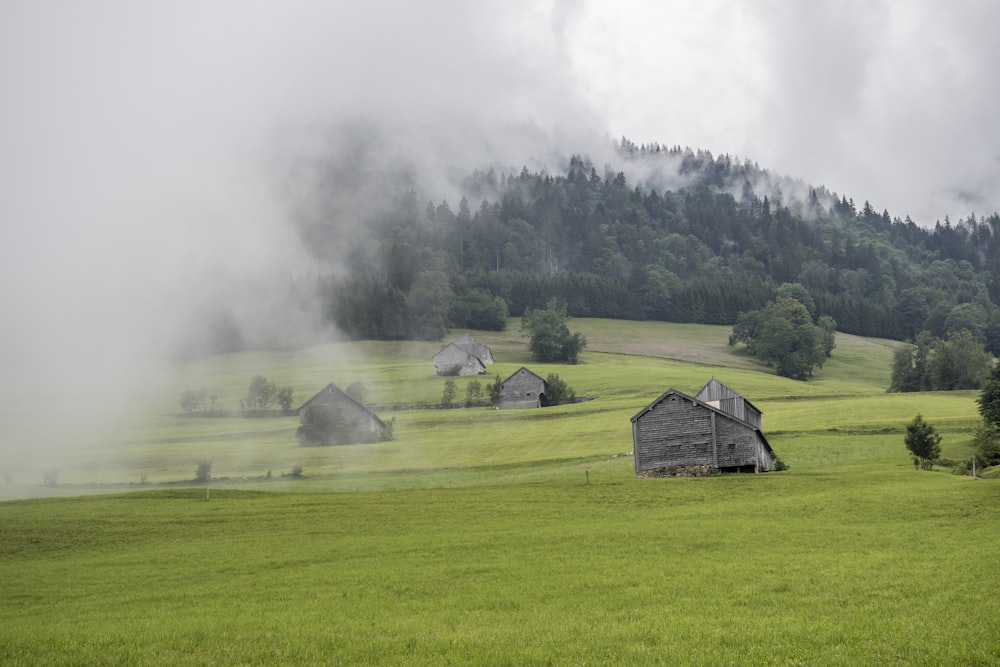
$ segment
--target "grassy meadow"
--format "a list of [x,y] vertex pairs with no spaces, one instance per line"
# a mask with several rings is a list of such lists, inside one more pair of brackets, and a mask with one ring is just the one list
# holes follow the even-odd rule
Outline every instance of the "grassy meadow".
[[[974,392],[887,395],[893,342],[839,335],[833,358],[807,383],[785,380],[727,344],[729,328],[580,319],[570,323],[591,342],[578,366],[534,364],[514,320],[506,333],[474,332],[499,359],[481,384],[527,365],[540,375],[556,372],[587,401],[543,410],[439,409],[443,383],[429,362],[439,343],[332,343],[294,352],[229,354],[188,363],[151,384],[97,447],[63,456],[57,487],[43,487],[39,470],[15,469],[0,495],[48,497],[0,502],[0,665],[403,664],[575,665],[579,664],[1000,665],[1000,604],[992,586],[1000,539],[999,481],[915,470],[901,441],[905,424],[919,412],[942,432],[945,457],[968,458],[977,417]],[[764,412],[763,430],[789,470],[778,473],[669,480],[635,480],[629,418],[671,386],[693,394],[713,375],[742,393]],[[328,383],[363,382],[382,419],[395,419],[393,442],[304,449],[295,445],[296,418],[191,417],[183,415],[176,398],[186,388],[206,387],[222,410],[235,410],[254,373],[293,387],[299,404]],[[190,482],[200,459],[211,459],[215,477],[207,487]],[[297,465],[304,470],[301,480],[282,475]],[[460,403],[468,379],[456,378]]]

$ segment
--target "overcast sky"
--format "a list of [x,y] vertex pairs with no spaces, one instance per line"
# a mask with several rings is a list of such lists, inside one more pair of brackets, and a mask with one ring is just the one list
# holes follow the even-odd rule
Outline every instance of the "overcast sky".
[[304,260],[275,191],[290,158],[323,150],[324,130],[346,120],[385,127],[391,151],[423,153],[429,186],[447,183],[449,169],[496,160],[511,166],[542,164],[553,151],[599,154],[609,137],[701,148],[731,155],[852,197],[924,224],[1000,210],[1000,91],[994,70],[1000,59],[1000,4],[991,0],[749,0],[744,2],[636,0],[432,0],[421,2],[298,0],[0,0],[0,310],[0,352],[7,390],[4,441],[25,440],[42,426],[35,419],[17,422],[11,396],[58,395],[68,429],[74,428],[70,405],[89,415],[99,406],[82,402],[80,384],[91,383],[102,398],[127,394],[166,343],[191,297],[254,269],[293,266]]

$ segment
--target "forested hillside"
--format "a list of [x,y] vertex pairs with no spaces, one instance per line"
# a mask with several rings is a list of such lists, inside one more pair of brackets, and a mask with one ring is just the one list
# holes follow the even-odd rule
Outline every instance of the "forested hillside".
[[[638,146],[624,139],[616,144],[620,170],[593,164],[585,157],[570,158],[562,172],[485,170],[465,176],[459,201],[424,201],[403,169],[365,187],[351,171],[366,169],[362,155],[356,164],[327,164],[310,170],[311,183],[295,198],[297,227],[305,243],[331,267],[319,287],[325,315],[351,337],[383,339],[441,337],[446,327],[499,328],[506,318],[543,305],[553,297],[566,303],[570,315],[733,325],[740,312],[765,307],[782,283],[801,283],[813,298],[816,317],[831,315],[841,332],[913,340],[922,330],[939,339],[966,328],[991,352],[1000,353],[1000,215],[921,226],[847,197],[774,176],[755,164],[688,149]],[[345,225],[344,178],[353,191],[353,204],[367,200],[365,218]]]

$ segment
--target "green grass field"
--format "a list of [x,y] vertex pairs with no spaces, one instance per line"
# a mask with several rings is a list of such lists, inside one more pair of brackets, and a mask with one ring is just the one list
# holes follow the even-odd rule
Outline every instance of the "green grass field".
[[[1000,482],[915,470],[902,443],[902,430],[918,411],[942,432],[945,457],[968,457],[977,415],[974,392],[886,395],[893,343],[839,335],[833,358],[807,383],[784,380],[726,344],[729,328],[573,319],[591,342],[578,366],[533,364],[515,326],[503,333],[474,332],[500,359],[481,383],[525,365],[544,376],[555,371],[589,401],[544,410],[382,409],[383,418],[395,417],[395,441],[377,444],[303,449],[294,444],[295,419],[186,418],[175,401],[182,389],[205,386],[225,409],[234,409],[255,372],[294,387],[300,402],[327,383],[364,382],[373,404],[419,406],[439,402],[444,383],[428,361],[439,343],[334,343],[292,353],[238,353],[190,363],[149,387],[98,447],[61,455],[58,487],[42,487],[40,468],[17,467],[2,494],[60,496],[0,502],[0,665],[180,664],[553,664],[1000,665],[1000,605],[992,588],[998,555]],[[635,480],[629,418],[671,386],[691,394],[714,375],[751,399],[764,412],[764,431],[789,471],[683,480]],[[200,459],[211,459],[216,478],[207,488],[189,482]],[[280,475],[302,465],[302,480]]]

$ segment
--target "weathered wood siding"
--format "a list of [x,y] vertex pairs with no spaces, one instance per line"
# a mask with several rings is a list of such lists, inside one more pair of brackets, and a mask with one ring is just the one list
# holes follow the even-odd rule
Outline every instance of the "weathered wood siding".
[[762,413],[751,404],[741,395],[714,378],[709,382],[694,396],[699,400],[712,405],[722,411],[750,424],[760,430],[762,422]]
[[760,430],[731,416],[718,407],[671,390],[633,419],[634,460],[637,474],[654,469],[700,466],[708,466],[716,470],[751,470],[766,471],[773,468],[773,457]]
[[545,388],[544,380],[525,368],[521,368],[509,377],[501,384],[500,399],[500,405],[501,409],[517,408],[540,407]]
[[762,439],[758,436],[757,441],[757,451],[758,471],[763,472],[773,470],[775,465],[775,460],[773,452],[767,447]]
[[731,468],[757,465],[759,444],[756,432],[744,425],[727,418],[723,415],[717,415],[718,468]]
[[720,400],[718,406],[720,410],[752,425],[757,428],[761,428],[761,413],[748,404],[743,397],[734,397]]
[[669,395],[638,418],[634,423],[634,453],[636,469],[641,470],[670,466],[709,465],[715,466],[712,443],[712,410],[677,395]]

